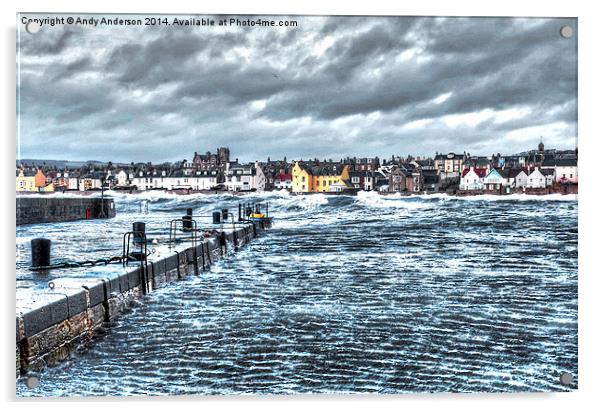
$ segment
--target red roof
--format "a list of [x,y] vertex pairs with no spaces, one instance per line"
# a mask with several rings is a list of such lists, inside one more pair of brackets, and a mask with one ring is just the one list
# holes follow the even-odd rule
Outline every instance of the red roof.
[[473,169],[476,174],[480,177],[484,177],[486,176],[488,172],[486,168],[468,168],[468,169],[464,169],[462,173],[462,177],[464,177],[470,170],[471,169]]
[[276,177],[281,181],[293,180],[292,179],[292,175],[290,174],[280,174]]

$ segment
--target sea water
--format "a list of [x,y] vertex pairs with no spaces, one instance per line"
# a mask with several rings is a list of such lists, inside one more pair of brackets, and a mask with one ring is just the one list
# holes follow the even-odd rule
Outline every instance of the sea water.
[[[61,364],[41,371],[39,388],[27,389],[23,377],[16,382],[18,396],[237,394],[471,392],[562,391],[577,388],[577,201],[575,196],[486,196],[459,198],[436,194],[410,197],[360,192],[358,196],[296,195],[281,192],[244,195],[180,195],[148,191],[139,195],[113,194],[118,216],[113,219],[17,227],[17,289],[44,287],[50,278],[85,274],[85,270],[52,272],[43,277],[28,271],[30,239],[41,236],[53,239],[53,261],[77,260],[83,252],[88,258],[120,255],[122,234],[136,221],[146,222],[149,236],[165,236],[169,219],[181,217],[190,206],[200,216],[227,207],[236,214],[238,201],[268,201],[275,225],[247,246],[199,275],[163,286],[136,303],[128,313],[109,326],[105,334]],[[564,386],[558,380],[565,371],[575,376],[572,385]],[[140,201],[148,201],[149,213],[140,212]]]

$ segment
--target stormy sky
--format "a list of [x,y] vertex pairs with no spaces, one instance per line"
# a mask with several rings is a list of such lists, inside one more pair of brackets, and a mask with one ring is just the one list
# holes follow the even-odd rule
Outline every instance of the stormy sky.
[[[192,158],[193,153],[229,146],[233,157],[246,161],[282,158],[339,158],[349,156],[433,155],[437,152],[469,152],[473,155],[509,154],[535,148],[541,137],[548,148],[570,149],[576,146],[577,94],[577,22],[573,19],[346,17],[272,17],[268,19],[297,21],[298,27],[121,27],[45,26],[33,36],[18,26],[18,152],[19,157],[42,159],[165,162]],[[574,36],[567,40],[558,33],[563,25],[573,26]],[[222,16],[198,16],[219,20]]]

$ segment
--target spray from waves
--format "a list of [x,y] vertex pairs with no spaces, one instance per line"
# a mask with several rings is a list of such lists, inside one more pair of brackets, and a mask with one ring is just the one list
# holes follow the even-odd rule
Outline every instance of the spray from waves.
[[[482,195],[459,197],[438,193],[423,195],[402,195],[398,193],[387,195],[382,195],[375,191],[368,192],[360,191],[356,197],[338,196],[332,196],[323,194],[295,195],[285,190],[247,193],[242,194],[229,192],[209,193],[194,193],[183,195],[165,191],[154,190],[138,192],[133,194],[123,191],[106,190],[105,197],[114,199],[119,211],[134,211],[144,202],[148,202],[155,211],[163,211],[182,210],[189,207],[198,210],[206,210],[218,206],[234,205],[242,201],[270,201],[271,211],[314,211],[321,207],[330,205],[339,207],[354,204],[363,208],[398,209],[408,211],[430,207],[433,202],[452,201],[538,201],[577,202],[577,194],[564,195],[560,194],[538,195],[514,194],[501,196],[497,195]],[[38,195],[46,197],[82,198],[81,194],[56,192],[48,194]],[[86,193],[85,197],[97,198],[101,196],[101,192]]]
[[275,205],[283,208],[286,210],[292,210],[309,211],[314,210],[324,205],[328,205],[328,196],[321,194],[313,194],[311,195],[293,195],[286,197],[277,198],[272,201]]
[[397,193],[390,195],[382,195],[375,191],[366,192],[362,191],[357,193],[356,201],[357,203],[370,208],[396,208],[408,210],[427,208],[431,206],[430,205],[420,200],[421,196],[402,196],[401,194]]
[[472,201],[536,201],[547,202],[551,201],[570,202],[577,202],[578,194],[569,194],[565,195],[557,193],[552,194],[540,195],[520,194],[518,193],[506,195],[494,195],[488,194],[465,196],[455,196],[442,193],[433,193],[435,194],[419,195],[428,201],[428,199],[447,200]]

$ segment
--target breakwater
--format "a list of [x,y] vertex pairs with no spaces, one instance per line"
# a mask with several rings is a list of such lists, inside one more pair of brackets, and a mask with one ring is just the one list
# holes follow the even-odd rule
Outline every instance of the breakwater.
[[55,197],[26,196],[20,195],[16,197],[16,226],[22,225],[40,223],[62,222],[89,219],[108,218],[113,218],[116,214],[114,202],[112,198],[71,197],[67,198]]
[[55,279],[49,282],[48,288],[42,291],[35,289],[17,298],[16,333],[16,371],[18,376],[40,370],[47,366],[56,364],[68,358],[70,354],[90,341],[102,330],[104,325],[113,321],[127,310],[130,304],[164,283],[174,281],[189,275],[198,275],[212,264],[226,256],[230,252],[237,250],[257,236],[259,231],[269,227],[271,223],[267,220],[246,223],[218,236],[203,239],[193,246],[174,248],[163,245],[154,247],[145,264],[125,266],[108,265],[96,268],[100,271],[92,277],[72,277]]

